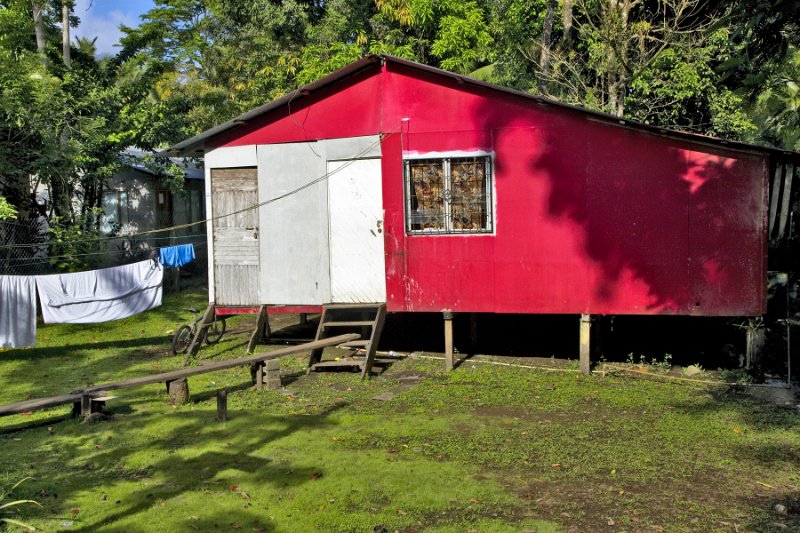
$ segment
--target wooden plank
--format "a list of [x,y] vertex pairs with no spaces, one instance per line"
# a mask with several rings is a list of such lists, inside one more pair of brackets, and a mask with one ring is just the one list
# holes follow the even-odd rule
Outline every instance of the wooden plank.
[[359,338],[359,334],[343,334],[302,345],[283,348],[267,353],[257,354],[242,358],[217,362],[197,367],[187,368],[115,382],[87,387],[72,392],[75,393],[88,393],[101,390],[105,391],[126,388],[130,388],[150,384],[175,380],[191,376],[269,360],[310,350],[332,346]]
[[322,323],[322,327],[353,327],[370,326],[374,323],[372,320],[361,320],[357,321],[330,321]]
[[[4,416],[22,413],[46,408],[75,403],[80,401],[82,396],[81,392],[76,392],[68,394],[38,399],[28,400],[0,405],[0,416]],[[92,398],[98,394],[91,394]]]
[[362,382],[368,374],[369,375],[375,359],[375,355],[385,320],[386,314],[386,305],[381,305],[378,309],[372,326],[372,330],[369,337],[369,342],[361,375]]
[[770,237],[773,233],[778,210],[778,205],[780,194],[781,177],[784,165],[781,163],[777,163],[775,169],[772,185],[770,192],[769,220],[768,231],[768,237]]
[[338,347],[347,348],[365,348],[369,346],[371,342],[368,340],[359,340],[343,343]]
[[[323,326],[328,312],[327,308],[323,307],[323,310],[319,322],[315,338],[316,342],[327,336],[327,332]],[[323,354],[323,348],[318,348],[311,351],[309,358],[308,367],[309,369],[315,364],[320,362]]]
[[360,367],[364,366],[365,362],[363,359],[359,360],[351,359],[340,359],[338,360],[332,360],[316,363],[312,368],[331,367],[352,366],[356,366]]
[[252,353],[256,345],[256,344],[265,342],[264,333],[264,326],[267,319],[266,306],[262,305],[260,307],[256,326],[250,338],[247,349],[247,353]]
[[791,193],[793,180],[795,169],[793,164],[790,163],[785,166],[784,173],[784,180],[782,198],[782,204],[780,212],[780,216],[778,226],[778,238],[783,238],[785,234],[788,220],[791,209]]
[[356,303],[334,304],[328,306],[327,305],[328,309],[338,310],[342,309],[351,310],[359,310],[361,309],[376,310],[385,304],[381,302],[375,302],[373,303]]
[[189,359],[197,353],[201,345],[206,333],[204,325],[209,323],[214,317],[214,304],[209,304],[201,321],[197,324],[196,333],[188,349],[184,358],[184,365],[188,364]]
[[582,314],[580,318],[579,347],[580,373],[588,375],[590,372],[590,367],[591,363],[590,358],[590,350],[591,344],[590,340],[591,324],[591,315],[587,314]]

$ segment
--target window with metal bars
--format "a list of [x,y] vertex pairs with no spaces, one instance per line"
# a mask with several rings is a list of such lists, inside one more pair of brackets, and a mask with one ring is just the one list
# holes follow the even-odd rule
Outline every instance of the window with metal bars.
[[419,159],[406,159],[405,164],[406,214],[406,226],[408,234],[443,234],[490,233],[493,229],[492,174],[491,159],[488,155],[467,157],[454,157]]

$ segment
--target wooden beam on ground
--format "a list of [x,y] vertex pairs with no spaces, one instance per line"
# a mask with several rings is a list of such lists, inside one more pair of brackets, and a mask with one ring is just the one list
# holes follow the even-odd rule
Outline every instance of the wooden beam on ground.
[[[37,410],[45,408],[77,403],[79,404],[78,413],[79,415],[82,396],[81,392],[76,392],[68,394],[45,398],[28,400],[0,405],[0,416],[4,416],[23,413]],[[102,393],[97,393],[90,395],[93,397],[102,395]]]
[[581,373],[586,375],[590,374],[591,368],[591,360],[590,356],[591,352],[591,344],[590,340],[591,330],[591,315],[587,314],[582,314],[580,318],[579,347],[580,371]]
[[445,367],[446,371],[451,371],[454,367],[454,355],[453,332],[453,313],[449,311],[443,312],[444,324],[445,355]]
[[130,388],[156,383],[167,383],[194,375],[246,365],[257,363],[261,364],[265,361],[314,349],[337,345],[341,343],[358,339],[360,335],[352,333],[328,338],[301,345],[285,347],[271,352],[253,355],[243,358],[217,362],[197,367],[187,368],[121,381],[113,382],[106,385],[97,385],[75,390],[68,394],[0,405],[0,416],[12,415],[60,405],[81,403],[84,396],[94,397],[105,396],[108,390]]
[[284,347],[267,353],[257,354],[241,358],[216,362],[196,367],[187,368],[120,381],[87,387],[76,391],[86,393],[102,390],[106,391],[110,390],[135,387],[155,383],[171,381],[191,376],[265,361],[289,355],[335,345],[360,338],[358,334],[350,333],[327,338],[301,345]]

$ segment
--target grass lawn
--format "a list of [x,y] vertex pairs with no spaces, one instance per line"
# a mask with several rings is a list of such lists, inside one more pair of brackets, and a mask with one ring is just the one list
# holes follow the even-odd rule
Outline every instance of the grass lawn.
[[[247,367],[190,377],[191,404],[170,406],[162,384],[115,392],[113,420],[87,424],[66,417],[68,407],[0,419],[0,488],[31,475],[11,497],[37,499],[43,507],[25,507],[15,517],[44,530],[71,531],[388,531],[577,531],[800,531],[800,411],[754,401],[735,390],[683,383],[666,383],[620,375],[583,377],[571,372],[551,372],[467,362],[453,372],[444,374],[442,362],[418,357],[397,361],[382,374],[363,384],[356,373],[304,373],[304,357],[281,359],[284,391],[252,391]],[[204,293],[188,292],[166,297],[164,307],[127,320],[100,325],[39,327],[37,348],[0,351],[0,403],[66,392],[78,386],[179,368],[182,359],[169,353],[170,331],[192,316],[183,308],[204,305]],[[231,319],[228,333],[219,344],[201,350],[200,361],[243,356],[252,317]],[[228,388],[229,422],[215,422],[215,390]],[[774,512],[777,502],[786,506],[787,515]],[[389,400],[372,399],[382,393],[395,393]]]

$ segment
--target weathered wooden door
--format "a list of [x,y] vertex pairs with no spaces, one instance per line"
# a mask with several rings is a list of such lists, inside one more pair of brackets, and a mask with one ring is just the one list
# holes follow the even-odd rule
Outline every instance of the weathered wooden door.
[[328,163],[328,181],[330,253],[331,296],[332,303],[350,303],[385,302],[386,296],[381,169],[380,158],[348,161],[332,161]]
[[226,169],[211,169],[212,208],[215,303],[219,305],[244,306],[259,305],[259,268],[258,211],[257,168],[224,168]]

